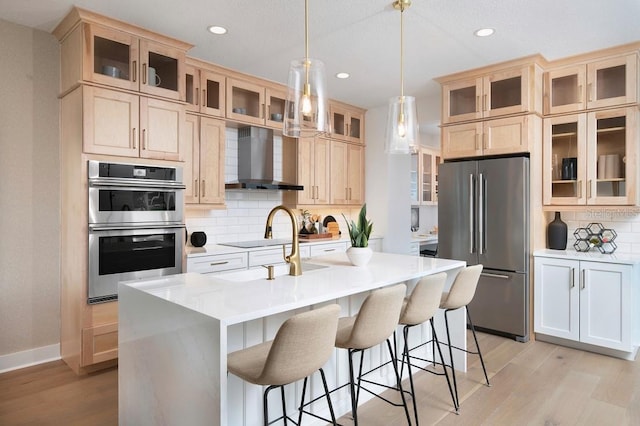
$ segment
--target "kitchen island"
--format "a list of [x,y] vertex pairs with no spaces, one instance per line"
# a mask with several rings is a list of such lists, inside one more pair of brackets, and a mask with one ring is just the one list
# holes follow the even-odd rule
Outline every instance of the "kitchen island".
[[[251,270],[215,276],[188,273],[163,278],[119,283],[119,418],[122,425],[144,424],[217,425],[261,424],[262,387],[246,384],[226,371],[226,353],[272,339],[282,322],[293,314],[331,303],[340,303],[343,316],[355,314],[370,290],[406,281],[411,287],[419,277],[442,272],[448,273],[447,289],[465,263],[460,261],[381,253],[375,253],[367,267],[352,267],[344,253],[308,259],[314,266],[299,276],[280,275],[273,280],[266,280],[266,270]],[[325,367],[330,387],[336,387],[348,382],[346,351],[337,351]],[[464,312],[456,312],[451,340],[459,347],[466,347]],[[348,392],[345,387],[331,396],[338,415],[350,411]],[[374,348],[365,359],[365,368],[378,366],[387,359],[381,348]],[[294,401],[300,394],[300,383],[286,387],[286,396],[290,409],[296,409]],[[391,367],[377,370],[375,380],[393,383]],[[314,376],[311,381],[311,394],[315,397],[321,393],[319,379]],[[321,415],[327,413],[324,401],[319,401],[310,408]],[[430,336],[426,326],[412,336],[418,341]],[[466,370],[466,359],[461,352],[455,367]],[[360,403],[367,401],[368,394],[362,393]],[[280,404],[273,398],[274,410]]]

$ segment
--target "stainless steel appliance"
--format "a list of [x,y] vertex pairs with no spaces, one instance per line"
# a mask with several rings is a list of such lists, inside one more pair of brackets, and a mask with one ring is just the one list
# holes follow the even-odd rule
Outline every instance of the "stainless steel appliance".
[[439,236],[438,257],[464,260],[469,265],[481,263],[484,267],[473,301],[469,305],[474,325],[483,330],[512,337],[519,341],[527,341],[529,337],[529,157],[507,157],[445,162],[439,169],[439,197],[438,204]]
[[185,238],[184,211],[184,187],[181,167],[168,167],[89,161],[89,185],[88,292],[87,299],[90,304],[117,300],[117,286],[119,281],[138,279],[181,273]]

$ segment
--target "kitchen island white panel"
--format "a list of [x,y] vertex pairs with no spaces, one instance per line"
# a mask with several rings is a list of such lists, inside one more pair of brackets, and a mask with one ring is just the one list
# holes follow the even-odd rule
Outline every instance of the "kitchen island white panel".
[[[410,290],[418,277],[447,271],[449,286],[457,273],[465,264],[459,261],[375,253],[369,265],[361,268],[351,266],[345,254],[329,255],[310,259],[314,264],[326,266],[296,277],[282,275],[271,281],[262,278],[243,281],[243,277],[253,277],[251,270],[221,275],[184,274],[159,279],[121,283],[120,302],[119,404],[121,424],[143,424],[151,418],[165,424],[189,424],[248,425],[261,424],[262,388],[245,383],[226,372],[226,353],[271,339],[281,324],[291,315],[330,303],[338,303],[342,308],[342,315],[355,315],[369,291],[406,280]],[[325,368],[330,387],[342,386],[348,379],[346,352],[337,350]],[[465,317],[462,309],[455,318],[452,339],[457,346],[466,347]],[[331,395],[338,414],[350,411],[347,387]],[[378,346],[365,357],[365,368],[374,367],[387,360],[384,351]],[[300,383],[286,387],[287,407],[295,411],[295,400],[300,394]],[[389,366],[375,372],[373,378],[392,385],[393,375]],[[314,376],[311,381],[311,394],[318,397],[322,392],[319,378]],[[328,415],[324,401],[318,401],[311,410],[321,415]],[[413,332],[412,341],[431,336],[426,327],[419,332]],[[461,353],[456,358],[456,367],[466,370],[466,357]],[[281,405],[274,396],[272,413],[278,413]],[[364,403],[370,396],[363,392],[360,403]]]

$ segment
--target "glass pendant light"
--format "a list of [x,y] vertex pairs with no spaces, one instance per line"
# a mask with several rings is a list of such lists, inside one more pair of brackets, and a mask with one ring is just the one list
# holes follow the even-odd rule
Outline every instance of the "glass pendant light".
[[403,13],[411,4],[411,0],[396,0],[393,4],[394,8],[400,11],[400,32],[400,61],[401,91],[400,96],[392,97],[389,101],[389,106],[385,148],[385,152],[389,154],[408,154],[416,151],[418,146],[417,132],[418,132],[416,102],[414,97],[404,95],[404,78],[403,73],[404,51],[403,20]]
[[285,107],[283,134],[290,137],[309,137],[329,132],[329,120],[327,103],[325,69],[322,61],[309,58],[308,45],[308,0],[305,0],[305,58],[291,61],[288,82],[288,92]]

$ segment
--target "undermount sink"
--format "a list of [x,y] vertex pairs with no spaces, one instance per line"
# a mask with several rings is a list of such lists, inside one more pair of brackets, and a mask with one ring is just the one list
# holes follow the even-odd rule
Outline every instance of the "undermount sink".
[[[252,269],[216,275],[216,277],[225,280],[239,282],[243,282],[263,279],[267,281],[268,272],[266,268],[262,267]],[[312,263],[302,262],[301,264],[303,273],[311,272],[315,270],[327,268],[327,265],[321,265]],[[289,274],[290,266],[289,264],[279,264],[274,266],[274,276],[276,277]]]

